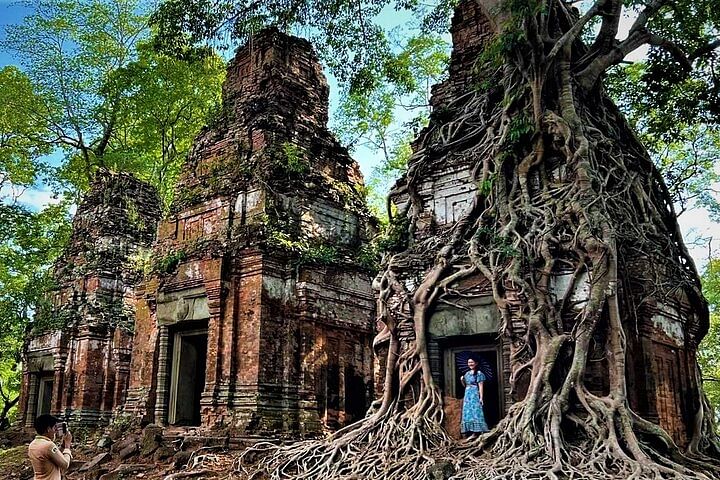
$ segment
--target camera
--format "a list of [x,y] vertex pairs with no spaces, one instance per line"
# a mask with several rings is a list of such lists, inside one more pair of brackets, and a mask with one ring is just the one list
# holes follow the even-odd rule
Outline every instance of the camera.
[[67,426],[66,422],[59,422],[57,428],[59,434],[61,435],[65,435],[67,432]]

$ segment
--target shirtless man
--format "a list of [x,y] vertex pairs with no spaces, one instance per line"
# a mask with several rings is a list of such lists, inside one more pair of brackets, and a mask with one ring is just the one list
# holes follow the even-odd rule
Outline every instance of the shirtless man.
[[64,473],[70,465],[72,458],[70,449],[72,438],[71,432],[67,431],[62,435],[60,448],[53,441],[58,432],[58,418],[45,414],[35,418],[34,426],[38,436],[29,444],[28,452],[34,472],[34,480],[61,480]]

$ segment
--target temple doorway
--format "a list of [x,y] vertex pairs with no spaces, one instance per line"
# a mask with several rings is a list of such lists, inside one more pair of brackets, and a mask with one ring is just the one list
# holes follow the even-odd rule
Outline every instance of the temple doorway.
[[172,362],[169,407],[169,425],[199,426],[201,421],[200,410],[200,399],[205,386],[206,365],[208,336],[207,329],[180,331],[173,336]]
[[471,357],[478,360],[487,378],[484,384],[484,403],[483,410],[487,424],[491,429],[503,418],[505,410],[504,385],[502,359],[502,347],[497,340],[487,335],[481,335],[472,339],[456,339],[442,349],[443,353],[443,379],[446,419],[446,428],[453,437],[460,438],[460,424],[462,408],[462,402],[465,390],[461,381],[462,376],[467,370],[467,358]]
[[51,372],[50,374],[39,375],[38,388],[37,407],[36,416],[44,414],[49,414],[51,413],[54,378]]

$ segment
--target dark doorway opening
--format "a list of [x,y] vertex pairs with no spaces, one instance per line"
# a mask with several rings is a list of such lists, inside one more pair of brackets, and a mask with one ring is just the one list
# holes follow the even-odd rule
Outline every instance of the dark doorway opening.
[[52,374],[40,374],[38,384],[37,411],[37,416],[44,414],[50,414],[52,406],[52,399],[54,382],[54,378]]
[[366,387],[363,377],[356,372],[354,365],[349,365],[345,367],[345,402],[346,424],[359,420],[365,416],[368,407],[367,402]]
[[175,333],[173,341],[171,379],[170,386],[169,419],[170,425],[199,426],[201,422],[200,409],[200,401],[205,385],[207,350],[207,328],[202,330],[182,331]]
[[462,375],[468,370],[464,365],[469,354],[478,359],[485,367],[490,369],[491,377],[484,382],[484,403],[483,410],[487,424],[491,429],[504,417],[504,385],[502,375],[501,347],[493,340],[487,343],[481,342],[450,347],[445,349],[444,362],[444,374],[445,394],[459,400],[463,400],[465,389],[461,382]]

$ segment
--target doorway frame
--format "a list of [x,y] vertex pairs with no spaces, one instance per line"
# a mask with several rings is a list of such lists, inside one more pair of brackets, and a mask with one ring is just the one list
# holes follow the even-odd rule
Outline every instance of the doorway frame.
[[[53,372],[39,372],[38,375],[37,392],[35,409],[36,417],[45,413],[49,414],[52,413],[53,407],[54,382],[55,380]],[[48,388],[50,391],[50,404],[47,412],[42,412],[43,403],[43,399]]]
[[498,402],[500,417],[501,418],[506,414],[505,405],[505,385],[503,355],[503,346],[502,342],[494,345],[489,344],[479,345],[469,340],[463,344],[443,348],[443,391],[454,398],[455,385],[458,379],[458,370],[455,364],[455,354],[463,351],[492,352],[495,354],[497,369],[496,376],[498,395]]
[[[179,371],[180,367],[181,349],[182,341],[183,337],[200,336],[208,337],[208,328],[201,328],[197,329],[176,331],[173,335],[173,344],[171,361],[172,361],[170,376],[170,388],[168,406],[168,419],[167,424],[174,425],[176,421],[177,395]],[[207,377],[207,354],[204,361],[206,362],[205,377]],[[203,378],[203,391],[206,383],[206,378]]]

